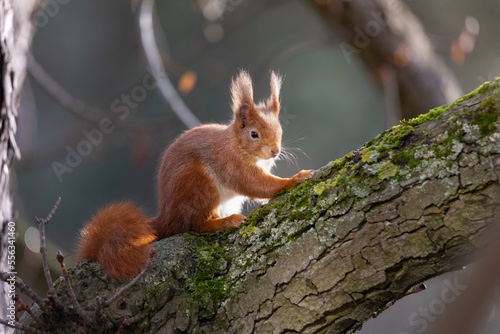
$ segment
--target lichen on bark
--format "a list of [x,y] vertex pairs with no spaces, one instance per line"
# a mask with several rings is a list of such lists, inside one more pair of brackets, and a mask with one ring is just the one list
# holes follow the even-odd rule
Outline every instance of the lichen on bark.
[[[132,333],[154,333],[160,331],[200,333],[280,333],[288,330],[304,333],[351,333],[360,327],[362,323],[405,295],[416,285],[432,277],[458,267],[470,260],[466,255],[481,246],[500,200],[498,180],[500,160],[500,125],[499,121],[500,79],[495,79],[455,102],[388,130],[360,148],[316,171],[312,180],[283,193],[251,213],[243,226],[212,235],[189,233],[155,242],[157,253],[151,270],[129,291],[106,311],[106,322],[95,329],[96,333],[113,332],[128,317],[144,313],[145,319],[127,330]],[[84,261],[70,271],[76,293],[86,312],[92,314],[97,296],[108,297],[119,287],[117,282],[109,280],[95,263]],[[66,330],[83,328],[78,316],[71,310],[61,319],[47,319],[57,333],[58,327]],[[68,300],[62,282],[56,286],[63,302]],[[29,324],[28,316],[22,320]]]

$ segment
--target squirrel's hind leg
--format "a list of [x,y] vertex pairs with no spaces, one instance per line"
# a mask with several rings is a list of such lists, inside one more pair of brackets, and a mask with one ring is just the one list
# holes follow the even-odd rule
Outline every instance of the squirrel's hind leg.
[[246,216],[239,214],[233,214],[229,216],[222,218],[218,218],[210,219],[203,223],[195,226],[195,232],[215,232],[220,231],[224,229],[232,227],[236,227],[247,220]]

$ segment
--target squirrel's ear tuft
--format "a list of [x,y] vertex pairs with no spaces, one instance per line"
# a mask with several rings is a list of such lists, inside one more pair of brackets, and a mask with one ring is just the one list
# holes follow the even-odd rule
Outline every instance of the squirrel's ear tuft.
[[253,109],[253,87],[252,80],[250,76],[246,71],[242,70],[232,81],[231,87],[232,107],[234,113],[238,117],[242,108],[246,109],[247,107],[242,106],[246,105],[250,108],[248,109]]
[[273,71],[271,71],[270,84],[271,92],[270,96],[266,102],[266,107],[271,111],[277,114],[279,114],[280,108],[280,92],[282,81],[282,77],[278,74],[277,74]]

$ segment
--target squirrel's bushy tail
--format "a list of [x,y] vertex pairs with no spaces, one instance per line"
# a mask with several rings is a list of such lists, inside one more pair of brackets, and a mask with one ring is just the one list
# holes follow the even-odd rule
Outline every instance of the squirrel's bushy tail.
[[137,207],[130,202],[120,202],[122,203],[111,204],[98,211],[88,224],[81,230],[77,256],[78,260],[88,259],[97,261],[105,271],[109,277],[122,281],[138,274],[145,265],[147,261],[147,255],[152,242],[156,239],[153,229],[148,222],[149,218],[145,214],[143,210]]

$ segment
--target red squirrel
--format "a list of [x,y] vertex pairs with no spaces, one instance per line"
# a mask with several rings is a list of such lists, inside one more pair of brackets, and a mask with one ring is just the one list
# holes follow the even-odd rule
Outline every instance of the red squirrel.
[[202,232],[214,232],[239,225],[247,219],[240,213],[242,204],[245,200],[270,199],[282,190],[290,188],[312,177],[313,170],[302,170],[291,178],[279,178],[269,173],[281,150],[282,129],[279,122],[281,77],[272,71],[270,80],[271,94],[266,101],[254,105],[252,80],[248,72],[242,71],[232,81],[231,88],[233,119],[228,125],[212,124],[202,125],[186,131],[164,153],[158,175],[159,215],[149,219],[143,211],[129,202],[108,205],[99,211],[82,230],[78,250],[78,259],[96,260],[110,277],[122,281],[138,274],[147,261],[147,253],[153,241],[189,231]]

